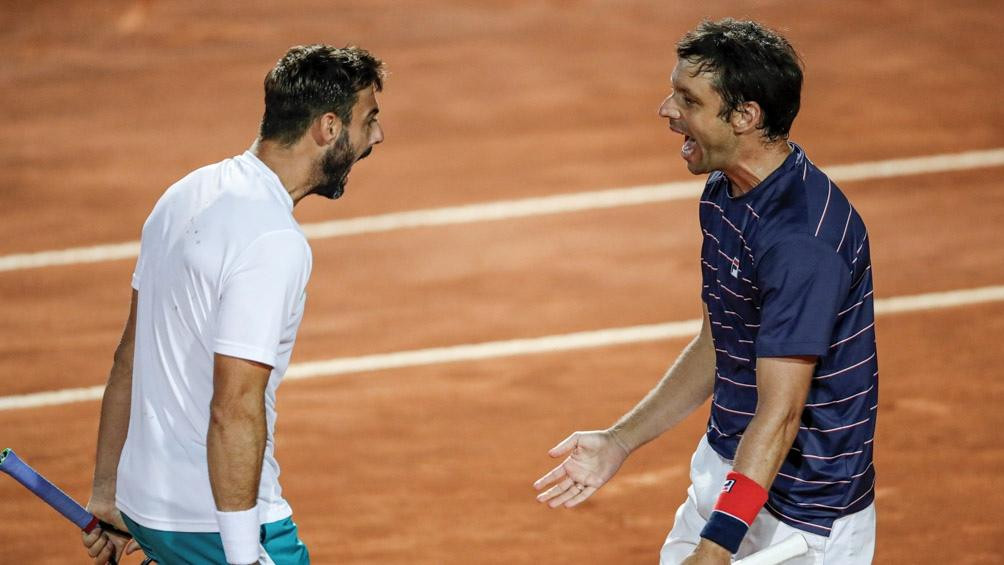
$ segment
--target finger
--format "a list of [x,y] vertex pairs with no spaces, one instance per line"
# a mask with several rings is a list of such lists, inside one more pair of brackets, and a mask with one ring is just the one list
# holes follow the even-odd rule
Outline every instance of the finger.
[[575,483],[569,478],[567,478],[562,481],[552,486],[551,488],[537,496],[537,500],[540,502],[545,502],[564,493],[569,488]]
[[575,432],[559,443],[548,452],[551,457],[559,457],[573,449],[576,445],[578,441],[578,432]]
[[92,543],[88,547],[88,555],[93,558],[97,558],[99,555],[105,548],[108,542],[108,537],[102,534],[99,534],[99,538]]
[[108,543],[105,547],[99,554],[95,560],[95,563],[99,565],[106,565],[113,556],[115,551],[115,547],[113,543]]
[[596,487],[587,486],[576,495],[563,504],[567,508],[571,508],[576,506],[587,499],[599,489]]
[[106,565],[110,560],[114,554],[115,548],[114,543],[107,543],[100,553],[95,557],[94,561],[95,565]]
[[129,540],[125,547],[124,553],[127,555],[132,554],[132,553],[141,549],[140,545],[133,539]]
[[551,487],[551,488],[537,496],[537,500],[540,502],[545,502],[566,492],[575,483],[569,478],[567,478],[562,481]]
[[583,489],[578,486],[571,486],[548,502],[549,507],[556,508],[562,505],[580,493]]
[[125,547],[129,542],[130,540],[121,537],[116,535],[109,535],[109,539],[117,555],[121,554]]
[[557,466],[544,476],[538,479],[533,485],[536,490],[538,490],[551,483],[557,482],[566,476],[566,471],[564,467],[564,463]]
[[82,540],[85,546],[89,547],[95,543],[99,538],[100,540],[101,532],[100,528],[96,528],[91,530],[91,532],[82,532]]

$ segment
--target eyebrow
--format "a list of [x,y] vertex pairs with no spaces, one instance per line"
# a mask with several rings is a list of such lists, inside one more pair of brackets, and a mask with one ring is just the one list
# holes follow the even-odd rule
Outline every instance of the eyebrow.
[[676,73],[672,73],[669,77],[669,81],[670,85],[675,89],[673,90],[680,90],[690,92],[686,87],[682,86],[678,86],[674,80],[674,74]]
[[683,94],[694,98],[699,100],[699,96],[691,90],[684,86],[672,85],[674,90],[679,92]]

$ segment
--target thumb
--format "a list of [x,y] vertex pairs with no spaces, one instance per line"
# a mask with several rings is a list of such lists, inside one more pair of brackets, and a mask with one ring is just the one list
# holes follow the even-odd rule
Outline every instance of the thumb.
[[133,553],[141,549],[138,543],[133,539],[126,544],[124,551],[124,554],[128,555]]
[[563,455],[575,448],[578,442],[578,432],[575,432],[562,441],[554,447],[550,449],[548,453],[550,456],[555,458]]

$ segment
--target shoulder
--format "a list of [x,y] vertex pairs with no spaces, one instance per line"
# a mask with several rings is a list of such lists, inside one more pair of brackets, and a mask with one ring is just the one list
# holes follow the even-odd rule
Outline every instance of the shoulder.
[[775,260],[782,257],[788,258],[803,259],[838,257],[834,249],[825,242],[809,234],[798,232],[794,232],[778,238],[762,250],[762,261]]
[[214,174],[190,194],[192,228],[198,228],[205,236],[204,241],[210,241],[223,252],[224,257],[237,259],[237,264],[252,263],[256,255],[271,263],[288,260],[309,261],[310,247],[304,234],[292,214],[292,203],[283,199],[289,197],[282,188],[240,159],[227,159],[217,167]]
[[303,235],[292,213],[292,201],[276,178],[267,176],[257,168],[237,157],[223,162],[212,181],[207,182],[203,197],[209,203],[204,211],[220,223],[229,225],[231,235],[242,237],[249,241],[269,232],[284,230],[291,230]]
[[312,250],[301,231],[293,229],[280,229],[262,233],[247,243],[225,274],[225,278],[244,272],[267,272],[270,278],[281,280],[300,281],[304,285],[312,270]]
[[722,171],[713,171],[708,177],[706,181],[702,196],[702,199],[707,199],[721,194],[722,189],[727,186],[727,178]]
[[723,207],[728,205],[728,199],[727,195],[728,185],[727,177],[721,171],[715,171],[707,178],[699,203],[699,215],[703,225],[711,218],[707,215],[715,211],[719,212],[723,212]]
[[779,285],[791,278],[797,279],[803,277],[826,277],[841,281],[849,276],[849,267],[843,257],[829,243],[809,234],[793,233],[779,239],[763,251],[756,270],[756,276],[762,288],[770,287],[773,282]]
[[273,255],[280,260],[284,258],[294,263],[301,262],[309,262],[312,254],[310,245],[302,231],[292,228],[284,228],[264,232],[248,242],[244,255]]
[[849,238],[856,238],[865,228],[863,222],[852,204],[840,187],[819,169],[815,169],[815,183],[806,186],[806,192],[809,198],[808,214],[809,226],[813,236],[826,242],[839,251]]
[[854,225],[854,209],[837,184],[807,158],[803,158],[785,179],[771,200],[762,207],[760,254],[785,241],[811,242],[812,247],[824,242],[834,250],[839,249],[841,240]]
[[188,217],[194,212],[193,201],[197,200],[203,191],[203,187],[213,178],[217,177],[220,169],[227,161],[223,161],[204,166],[191,171],[170,185],[158,198],[146,219],[143,228],[144,235],[149,230],[164,231],[167,225],[181,217]]
[[189,172],[170,185],[160,197],[155,205],[154,210],[180,205],[185,201],[187,196],[197,192],[204,186],[208,184],[217,184],[219,177],[225,173],[228,167],[233,167],[235,159],[229,158],[218,162],[202,166]]

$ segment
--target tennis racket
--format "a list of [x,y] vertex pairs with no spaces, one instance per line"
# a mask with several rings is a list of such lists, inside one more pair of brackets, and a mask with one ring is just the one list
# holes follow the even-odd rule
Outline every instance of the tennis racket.
[[808,551],[808,545],[803,536],[795,534],[778,543],[773,545],[733,563],[733,565],[776,565],[794,557],[800,556]]
[[[86,533],[90,533],[95,527],[100,527],[104,532],[126,538],[131,539],[131,535],[99,519],[92,514],[39,473],[20,459],[12,449],[8,448],[0,452],[0,471],[9,475]],[[118,565],[114,553],[108,563],[112,565]]]

